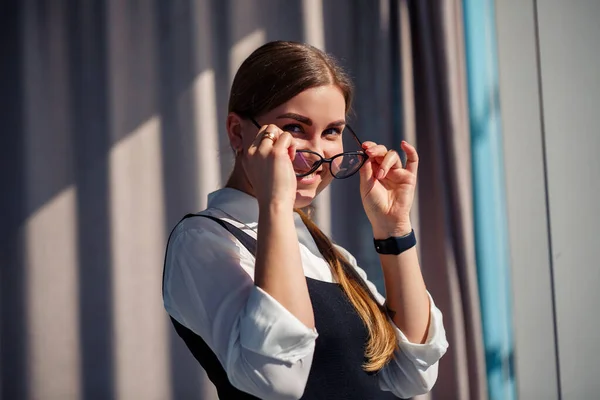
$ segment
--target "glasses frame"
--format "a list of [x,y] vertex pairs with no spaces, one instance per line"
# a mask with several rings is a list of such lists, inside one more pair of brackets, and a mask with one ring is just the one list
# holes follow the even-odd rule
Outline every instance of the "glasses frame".
[[[325,158],[318,153],[311,150],[298,150],[295,152],[308,153],[313,154],[319,157],[319,159],[308,172],[300,174],[296,173],[297,178],[307,176],[313,173],[324,163],[329,163],[329,173],[336,179],[346,179],[357,173],[362,167],[369,157],[363,150],[344,152],[340,153],[330,158]],[[338,177],[332,172],[331,165],[334,159],[335,159],[347,155],[357,155],[362,156],[362,160],[356,171],[349,175],[341,177]],[[354,131],[349,125],[345,125],[345,129],[349,130],[361,149],[363,144]],[[248,119],[260,130],[261,126],[252,116]]]

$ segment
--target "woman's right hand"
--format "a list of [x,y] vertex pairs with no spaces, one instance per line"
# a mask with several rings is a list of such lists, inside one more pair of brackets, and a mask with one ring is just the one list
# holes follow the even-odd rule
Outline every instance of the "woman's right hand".
[[289,205],[292,209],[296,196],[297,182],[292,162],[295,156],[296,150],[292,135],[288,132],[282,131],[278,126],[271,124],[262,126],[253,142],[242,159],[242,163],[260,206],[267,206],[273,204],[282,204]]

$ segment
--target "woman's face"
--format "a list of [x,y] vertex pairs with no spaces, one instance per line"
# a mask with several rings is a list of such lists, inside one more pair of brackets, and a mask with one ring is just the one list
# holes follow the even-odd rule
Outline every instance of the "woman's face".
[[[260,125],[274,124],[293,135],[297,150],[312,150],[325,158],[329,158],[343,152],[341,133],[345,125],[345,119],[346,103],[342,92],[336,85],[328,85],[307,89],[283,104],[263,115],[259,116],[257,120]],[[333,178],[329,171],[329,164],[324,163],[311,175],[297,179],[297,187],[295,207],[300,208],[310,205],[314,198],[319,193],[331,182]]]

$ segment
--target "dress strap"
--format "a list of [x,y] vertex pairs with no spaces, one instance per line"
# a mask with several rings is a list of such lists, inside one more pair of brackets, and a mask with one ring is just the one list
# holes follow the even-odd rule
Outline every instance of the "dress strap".
[[184,216],[175,226],[172,230],[167,241],[167,248],[165,251],[165,257],[163,265],[163,283],[162,287],[163,295],[164,297],[164,284],[165,270],[168,251],[168,245],[175,230],[180,223],[189,218],[194,217],[204,217],[212,220],[220,225],[238,239],[242,244],[252,255],[256,257],[257,241],[239,228],[228,222],[213,216],[198,214],[193,214],[191,213]]
[[[257,243],[256,239],[255,239],[239,228],[226,221],[220,219],[216,217],[206,215],[198,214],[192,214],[192,216],[196,216],[205,217],[210,219],[214,221],[220,225],[229,232],[240,241],[245,248],[254,256],[256,256]],[[184,219],[190,215],[188,214]]]
[[[215,386],[220,399],[253,400],[259,400],[258,398],[237,389],[230,383],[226,372],[215,354],[202,338],[176,320],[172,317],[169,317],[177,333],[182,339],[192,354],[206,372],[208,377]],[[169,243],[172,235],[178,225],[187,218],[196,217],[203,217],[208,218],[216,222],[233,235],[254,255],[256,254],[256,240],[240,229],[228,222],[212,216],[197,214],[187,214],[180,220],[170,233],[165,254],[165,262],[163,268],[163,297],[164,295],[164,281],[168,248]]]

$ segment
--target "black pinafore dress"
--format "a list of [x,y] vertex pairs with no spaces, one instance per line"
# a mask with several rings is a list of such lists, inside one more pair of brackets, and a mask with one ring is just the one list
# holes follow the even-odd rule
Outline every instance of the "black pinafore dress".
[[[377,374],[365,372],[362,368],[365,347],[368,337],[367,329],[339,284],[320,281],[306,277],[307,284],[312,304],[317,332],[319,336],[316,340],[315,351],[308,379],[302,399],[311,400],[380,400],[397,399],[391,392],[383,391],[379,388]],[[217,390],[220,400],[244,400],[257,398],[235,388],[229,381],[226,373],[215,354],[201,337],[172,318],[171,319],[176,331],[183,340],[193,355],[204,369]],[[256,254],[256,240],[238,228],[217,218],[198,214],[188,214],[182,220],[194,216],[210,218],[234,235],[252,254]]]

